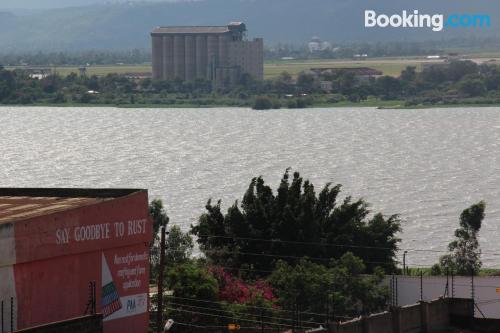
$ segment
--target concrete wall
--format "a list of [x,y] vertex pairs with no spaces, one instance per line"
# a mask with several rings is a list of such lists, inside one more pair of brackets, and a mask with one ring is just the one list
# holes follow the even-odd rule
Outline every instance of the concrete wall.
[[407,306],[400,308],[400,330],[403,332],[413,332],[420,329],[421,325],[421,307],[419,303],[415,305]]
[[472,301],[471,299],[455,298],[450,298],[449,300],[448,298],[448,303],[449,311],[451,315],[462,316],[470,316],[471,313]]
[[365,325],[364,325],[368,330],[368,332],[373,333],[393,333],[393,318],[391,312],[386,312],[378,314],[371,315],[365,319],[364,317]]
[[356,319],[354,320],[353,320],[341,323],[335,323],[331,324],[330,328],[330,332],[339,333],[362,333],[364,332],[361,319]]
[[56,322],[40,326],[24,329],[15,332],[19,333],[59,333],[63,332],[80,333],[103,333],[103,321],[102,314],[96,314],[98,315],[80,317],[64,321]]
[[[472,282],[470,276],[453,276],[453,282],[451,276],[428,276],[423,278],[422,283],[422,294],[423,300],[428,301],[436,299],[445,295],[446,287],[448,282],[448,297],[457,298],[471,298]],[[474,296],[479,308],[486,317],[500,319],[500,302],[494,302],[499,298],[500,294],[496,292],[496,288],[500,288],[500,276],[492,276],[482,277],[474,277]],[[410,276],[396,276],[398,289],[396,305],[401,306],[414,304],[420,301],[421,293],[420,287],[421,287],[420,277]],[[477,308],[475,314],[477,318],[482,317]],[[389,278],[385,282],[389,286]]]
[[[450,326],[450,318],[457,318],[461,320],[470,313],[471,299],[446,299],[442,298],[428,302],[423,302],[409,306],[399,307],[392,308],[389,312],[385,312],[355,319],[348,322],[336,323],[331,324],[330,328],[330,332],[339,333],[408,333],[431,332],[435,330],[439,330]],[[491,322],[485,323],[484,326],[491,326]]]
[[[445,299],[441,299],[436,301],[428,303],[427,308],[428,317],[427,319],[429,326],[435,329],[439,329],[444,328],[449,326],[450,322],[449,300]],[[463,304],[467,302],[462,302]]]

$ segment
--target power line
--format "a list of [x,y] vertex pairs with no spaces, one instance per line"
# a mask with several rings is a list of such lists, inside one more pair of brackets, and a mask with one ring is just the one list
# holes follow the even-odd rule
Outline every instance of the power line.
[[[204,250],[203,253],[210,253],[235,254],[254,256],[269,257],[279,258],[296,259],[308,259],[322,261],[330,261],[335,258],[324,258],[304,256],[297,256],[283,255],[262,253],[240,252],[236,252],[230,253],[225,250]],[[363,260],[363,263],[369,264],[380,265],[391,265],[396,262],[390,261],[367,261]],[[181,250],[168,250],[171,252],[177,252],[181,253],[185,251]],[[428,265],[411,265],[414,267],[428,267]],[[243,269],[241,270],[256,271],[260,271],[256,269],[255,270],[251,269]],[[259,270],[265,272],[273,272],[268,270]],[[238,267],[233,269],[239,269]]]
[[[216,304],[221,305],[227,305],[227,303],[218,301],[215,301],[203,300],[191,298],[172,296],[165,296],[168,298],[174,298],[184,300],[194,301],[199,302]],[[306,311],[302,312],[302,311],[299,313],[304,314],[314,315],[321,316],[325,316],[325,314],[323,313],[306,312]],[[262,307],[260,306],[244,305],[245,307],[259,309],[269,310],[268,308]],[[296,311],[281,309],[273,309],[281,312],[285,312],[292,313]],[[344,318],[353,318],[351,317],[341,317]]]
[[[236,316],[228,316],[212,314],[203,313],[203,312],[194,311],[179,309],[172,308],[167,306],[166,308],[175,311],[185,312],[188,313],[202,315],[206,316],[215,317],[221,318],[232,319],[234,320]],[[255,320],[248,319],[244,319],[240,318],[239,320],[241,321],[257,323],[262,324],[274,325],[275,326],[289,327],[292,325],[288,325],[277,323],[268,322]],[[300,327],[303,328],[313,328],[311,327]]]
[[[174,321],[174,325],[178,325],[182,326],[198,328],[203,329],[227,329],[227,326],[200,326],[198,325],[185,323],[179,322]],[[240,326],[240,329],[257,330],[262,330],[262,327],[248,327]],[[266,330],[275,330],[275,328],[264,327],[263,329]],[[304,327],[298,327],[301,328],[306,328]]]
[[391,250],[395,250],[392,248],[385,247],[365,246],[347,245],[343,244],[323,243],[310,242],[298,241],[289,241],[277,239],[264,239],[244,237],[223,236],[205,235],[197,235],[198,238],[220,238],[238,240],[259,241],[263,242],[280,243],[286,243],[300,245],[310,245],[319,246],[344,247],[357,248],[376,249]]
[[[228,310],[218,309],[212,309],[214,308],[196,306],[184,304],[181,303],[169,302],[170,305],[183,306],[191,308],[196,308],[202,310],[207,310],[224,313],[233,314],[232,312]],[[263,315],[259,313],[255,314],[249,313],[237,313],[236,316],[241,315],[252,316],[256,316],[264,318],[280,320],[285,321],[294,321],[294,319],[280,317],[274,316],[269,316]],[[305,323],[321,325],[322,323],[311,321],[301,320]],[[267,310],[272,311],[272,308]],[[301,312],[299,313],[303,314],[305,313]]]
[[[204,235],[197,235],[198,238],[218,238],[238,240],[257,241],[263,242],[278,243],[285,243],[301,245],[313,245],[318,247],[322,247],[326,246],[331,247],[343,247],[352,248],[369,249],[392,250],[396,250],[388,247],[376,246],[348,245],[346,244],[324,243],[311,242],[299,241],[289,241],[278,239],[266,239],[258,238],[240,237],[226,236]],[[396,251],[410,251],[419,252],[442,253],[447,253],[450,251],[444,250],[421,249],[415,248],[400,248]],[[481,254],[486,254],[500,256],[500,253],[496,252],[486,252],[482,251]]]

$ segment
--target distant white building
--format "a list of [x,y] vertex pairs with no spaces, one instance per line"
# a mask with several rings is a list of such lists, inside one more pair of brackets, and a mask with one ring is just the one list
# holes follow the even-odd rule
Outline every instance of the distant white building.
[[312,37],[311,41],[308,44],[309,52],[311,53],[315,53],[329,50],[333,49],[331,43],[324,41],[323,41],[318,37]]
[[366,60],[368,58],[368,54],[354,54],[353,57],[354,60]]
[[53,74],[53,73],[52,69],[48,68],[43,68],[39,67],[41,68],[25,68],[24,70],[27,72],[29,77],[33,79],[36,79],[41,80]]
[[33,79],[41,80],[49,76],[49,74],[43,73],[32,73],[34,74],[29,74],[29,76],[32,80]]

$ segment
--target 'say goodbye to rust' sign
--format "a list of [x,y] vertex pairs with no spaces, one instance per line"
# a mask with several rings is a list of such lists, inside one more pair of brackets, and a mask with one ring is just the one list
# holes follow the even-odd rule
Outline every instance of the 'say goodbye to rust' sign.
[[70,243],[71,241],[80,242],[111,239],[114,238],[118,239],[124,237],[138,235],[146,233],[146,227],[147,219],[140,219],[138,220],[130,220],[126,222],[120,222],[96,224],[90,225],[71,227],[65,227],[56,230],[55,235],[56,244],[61,245]]

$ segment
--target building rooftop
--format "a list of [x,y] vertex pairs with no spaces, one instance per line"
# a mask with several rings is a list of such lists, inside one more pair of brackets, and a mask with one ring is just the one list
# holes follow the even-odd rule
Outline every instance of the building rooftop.
[[18,188],[0,188],[0,224],[17,221],[67,210],[90,205],[120,197],[123,197],[142,190],[134,189],[64,189],[60,188],[40,189]]
[[158,27],[153,30],[152,34],[204,34],[202,33],[209,34],[221,34],[228,33],[230,30],[228,26],[172,26],[170,27]]
[[246,25],[241,22],[231,22],[225,26],[172,26],[158,27],[152,30],[152,34],[214,34],[223,34],[231,32],[242,32],[246,31]]

